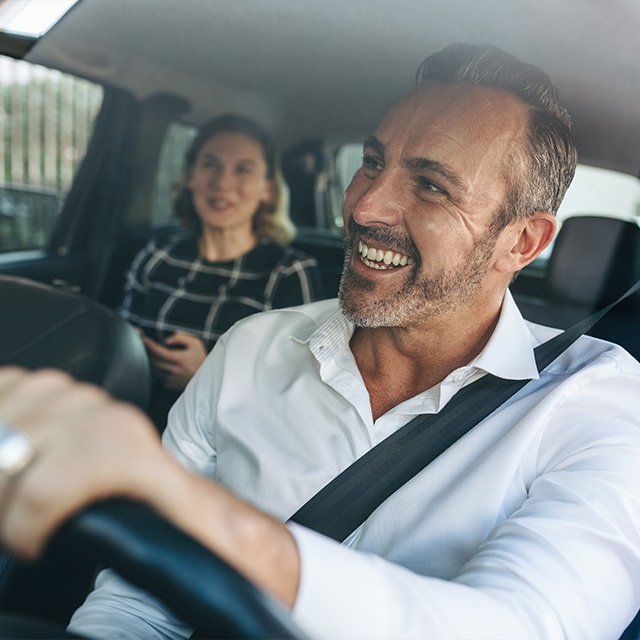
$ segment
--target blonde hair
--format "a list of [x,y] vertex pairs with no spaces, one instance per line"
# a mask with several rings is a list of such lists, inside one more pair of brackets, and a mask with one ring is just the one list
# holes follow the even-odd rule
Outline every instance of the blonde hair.
[[254,217],[254,233],[260,238],[268,238],[281,245],[289,244],[295,236],[296,230],[291,218],[289,209],[290,201],[289,189],[279,169],[277,169],[273,179],[273,203],[269,205],[261,204]]

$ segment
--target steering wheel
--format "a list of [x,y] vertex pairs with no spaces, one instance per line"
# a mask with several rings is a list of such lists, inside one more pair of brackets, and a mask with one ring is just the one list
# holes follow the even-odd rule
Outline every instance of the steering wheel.
[[[193,626],[204,638],[269,638],[298,639],[304,637],[282,606],[257,588],[217,556],[145,505],[121,499],[114,499],[95,504],[78,513],[61,526],[46,547],[57,553],[80,554],[102,565],[111,567],[123,578],[156,597],[184,622]],[[28,638],[77,637],[63,632],[59,627],[9,615],[0,615],[0,638]]]

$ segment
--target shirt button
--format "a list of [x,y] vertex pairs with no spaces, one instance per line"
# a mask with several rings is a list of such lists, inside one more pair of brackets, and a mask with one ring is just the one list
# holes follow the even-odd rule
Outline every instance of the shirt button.
[[452,379],[455,384],[459,383],[463,381],[464,381],[465,377],[466,377],[464,373],[459,372],[459,373],[454,374]]

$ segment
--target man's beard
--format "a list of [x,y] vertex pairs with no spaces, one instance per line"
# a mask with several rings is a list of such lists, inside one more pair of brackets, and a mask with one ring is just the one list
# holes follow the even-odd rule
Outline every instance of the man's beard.
[[[498,233],[496,229],[490,228],[457,264],[430,277],[420,274],[420,260],[414,244],[408,237],[386,228],[376,227],[364,227],[354,222],[351,217],[347,236],[344,267],[339,288],[339,300],[342,311],[356,326],[372,328],[379,327],[408,327],[435,316],[452,312],[469,302],[481,285],[492,257]],[[352,267],[352,260],[360,260],[352,240],[357,233],[364,242],[392,248],[405,254],[413,259],[413,264],[402,268],[410,270],[402,287],[384,298],[375,299],[371,292],[375,289],[375,283],[355,272]]]

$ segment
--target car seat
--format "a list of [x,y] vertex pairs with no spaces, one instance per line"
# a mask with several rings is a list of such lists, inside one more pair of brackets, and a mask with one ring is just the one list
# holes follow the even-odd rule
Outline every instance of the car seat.
[[[559,233],[549,261],[545,282],[545,297],[539,299],[515,294],[516,300],[524,317],[534,322],[565,329],[615,299],[640,278],[640,228],[635,222],[613,218],[590,215],[572,217],[565,221]],[[622,304],[593,329],[590,334],[614,341],[637,353],[640,349],[637,327],[640,309],[637,295]]]

